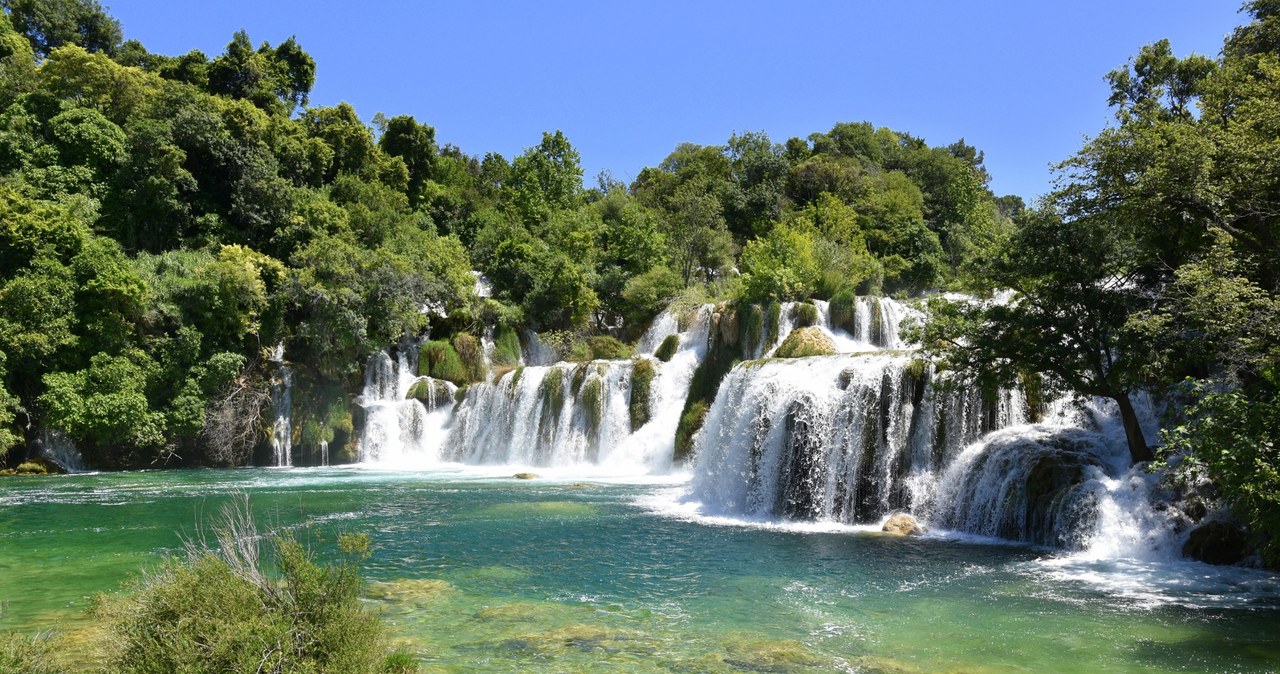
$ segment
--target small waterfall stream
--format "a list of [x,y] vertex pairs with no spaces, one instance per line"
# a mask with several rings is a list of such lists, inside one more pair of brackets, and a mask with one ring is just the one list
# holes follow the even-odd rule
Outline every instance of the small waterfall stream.
[[270,361],[276,365],[276,372],[271,381],[271,396],[274,418],[271,437],[274,465],[278,467],[292,467],[292,371],[284,359],[284,344],[280,343],[272,351]]

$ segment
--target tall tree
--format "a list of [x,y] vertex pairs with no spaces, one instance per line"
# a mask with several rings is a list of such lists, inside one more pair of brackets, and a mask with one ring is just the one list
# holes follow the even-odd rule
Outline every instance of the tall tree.
[[38,58],[43,59],[55,49],[68,45],[80,46],[91,52],[113,53],[122,44],[123,36],[119,22],[108,14],[97,0],[0,0],[0,7],[7,11],[14,28],[26,36]]

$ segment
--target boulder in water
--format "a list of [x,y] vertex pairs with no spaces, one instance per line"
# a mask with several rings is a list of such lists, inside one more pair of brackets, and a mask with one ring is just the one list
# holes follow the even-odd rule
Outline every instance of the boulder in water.
[[436,379],[424,378],[414,383],[407,392],[407,398],[417,399],[430,407],[434,407],[445,401],[449,401],[453,395],[445,381]]
[[1199,561],[1217,565],[1227,565],[1239,563],[1252,553],[1252,548],[1246,531],[1238,525],[1220,521],[1205,524],[1192,530],[1182,549],[1183,556]]
[[513,475],[513,478],[518,479],[525,480],[529,480],[537,478],[536,474],[528,472],[521,472]]
[[918,535],[922,534],[924,530],[915,517],[907,513],[900,512],[891,514],[882,527],[882,531],[893,535],[904,536]]
[[822,355],[833,355],[837,352],[834,342],[818,327],[801,327],[793,330],[778,348],[773,355],[778,358],[797,358]]

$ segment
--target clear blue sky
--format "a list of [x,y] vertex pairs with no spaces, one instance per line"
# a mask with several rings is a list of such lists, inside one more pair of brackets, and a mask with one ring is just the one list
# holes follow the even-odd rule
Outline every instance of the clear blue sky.
[[923,2],[707,1],[586,2],[453,0],[446,2],[333,2],[329,0],[104,0],[130,37],[141,41],[153,52],[178,55],[196,47],[211,56],[221,53],[235,30],[246,29],[254,42],[279,43],[293,34],[319,64],[312,105],[350,102],[367,122],[377,112],[411,115],[437,128],[437,138],[475,155],[494,150],[510,157],[537,143],[543,130],[562,129],[581,154],[588,185],[602,168],[629,182],[642,167],[656,165],[679,143],[721,144],[735,131],[764,130],[776,141],[829,129],[835,122],[866,120],[925,138],[931,145],[947,144],[961,137],[985,152],[994,192],[1033,198],[1049,189],[1051,163],[1064,159],[1111,120],[1103,74],[1122,64],[1144,44],[1168,37],[1177,53],[1218,54],[1223,37],[1244,20],[1236,0]]

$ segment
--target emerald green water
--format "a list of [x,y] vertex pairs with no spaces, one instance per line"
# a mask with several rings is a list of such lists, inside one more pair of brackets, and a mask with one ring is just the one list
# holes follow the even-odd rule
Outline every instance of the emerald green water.
[[1044,550],[941,538],[901,539],[870,533],[708,523],[660,513],[651,504],[671,500],[672,485],[520,480],[455,472],[405,473],[307,469],[303,470],[178,471],[6,479],[0,483],[0,629],[75,629],[92,594],[110,589],[175,550],[237,490],[249,493],[253,510],[264,526],[309,527],[306,536],[323,557],[340,531],[366,531],[377,549],[365,564],[372,601],[385,613],[399,638],[421,657],[428,672],[935,672],[1274,672],[1280,668],[1280,581],[1265,574],[1195,565],[1058,564]]

